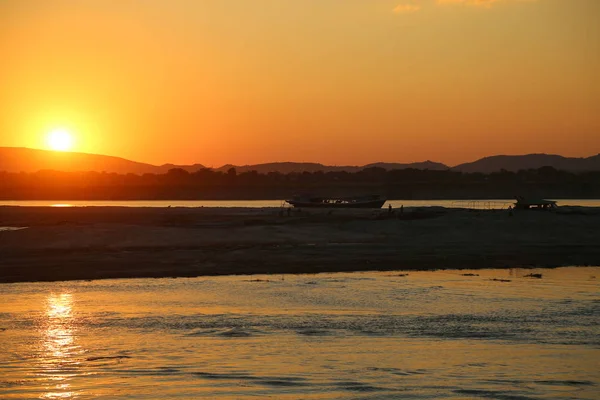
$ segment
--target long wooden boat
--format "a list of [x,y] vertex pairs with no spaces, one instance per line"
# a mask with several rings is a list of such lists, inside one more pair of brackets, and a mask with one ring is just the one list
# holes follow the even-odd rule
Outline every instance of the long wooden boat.
[[557,208],[557,203],[556,201],[541,199],[536,199],[526,198],[522,196],[515,196],[517,201],[514,205],[515,209],[520,210],[553,210]]
[[309,196],[301,196],[285,201],[288,203],[297,208],[381,208],[386,201],[386,199],[378,195],[372,195],[368,196],[339,198],[313,197]]

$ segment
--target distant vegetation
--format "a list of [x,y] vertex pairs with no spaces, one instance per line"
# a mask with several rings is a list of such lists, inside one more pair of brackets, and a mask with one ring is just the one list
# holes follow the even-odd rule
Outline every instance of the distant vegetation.
[[[364,166],[328,166],[316,163],[283,162],[240,166],[227,165],[216,169],[208,169],[199,164],[178,166],[171,164],[156,166],[109,156],[78,153],[61,153],[22,148],[0,148],[0,172],[0,181],[0,200],[84,200],[271,199],[285,199],[295,194],[312,193],[327,196],[347,196],[374,193],[397,199],[438,199],[511,198],[516,195],[555,198],[600,198],[600,155],[584,158],[569,158],[556,155],[536,154],[517,156],[493,156],[453,167],[430,161],[409,164],[389,163],[377,163]],[[80,172],[76,171],[107,171],[103,172]]]
[[294,172],[285,174],[277,172],[263,174],[253,171],[239,173],[233,167],[224,172],[205,168],[192,172],[176,167],[163,174],[124,174],[93,172],[66,172],[44,171],[32,173],[16,173],[0,172],[0,198],[4,200],[160,200],[229,199],[285,199],[295,194],[312,193],[328,196],[343,196],[374,193],[397,199],[430,199],[511,198],[516,195],[556,198],[600,198],[600,171],[576,173],[558,170],[552,167],[545,167],[512,172],[504,170],[488,174],[463,172],[452,170],[428,170],[408,169],[388,170],[378,167],[367,168],[356,172],[337,171],[329,172]]

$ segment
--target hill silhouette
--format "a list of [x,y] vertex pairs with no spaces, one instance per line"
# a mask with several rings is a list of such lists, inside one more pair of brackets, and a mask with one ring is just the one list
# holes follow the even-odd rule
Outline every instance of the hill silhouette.
[[571,158],[558,155],[540,154],[529,154],[527,155],[500,155],[485,157],[474,162],[466,163],[453,167],[455,171],[471,173],[475,172],[484,173],[491,173],[503,170],[514,172],[521,170],[536,169],[543,167],[552,167],[558,170],[574,172],[593,171],[600,171],[600,154],[585,158]]
[[387,163],[381,162],[369,164],[364,166],[363,168],[371,168],[375,167],[382,168],[387,170],[406,169],[413,168],[411,169],[432,170],[437,171],[450,169],[447,165],[440,163],[427,160],[423,162],[409,163]]
[[[50,170],[68,172],[82,172],[93,171],[125,174],[129,173],[138,174],[152,173],[157,174],[163,174],[172,169],[182,169],[189,172],[195,172],[206,167],[201,164],[186,165],[166,164],[159,166],[137,162],[117,157],[93,154],[72,152],[59,152],[37,149],[0,147],[0,171],[15,172],[36,172],[42,170]],[[240,166],[228,164],[213,170],[225,172],[234,167],[238,173],[253,171],[263,174],[274,172],[285,174],[296,172],[354,172],[373,167],[379,167],[387,170],[412,168],[417,169],[444,170],[450,168],[444,164],[427,161],[426,162],[402,164],[396,163],[375,163],[362,166],[329,166],[318,163],[284,162],[279,162]]]
[[58,152],[38,149],[22,148],[0,147],[0,171],[15,172],[35,172],[43,170],[50,170],[66,172],[83,172],[92,171],[125,174],[129,173],[138,174],[152,173],[157,174],[163,174],[174,168],[181,168],[192,172],[205,167],[203,165],[197,164],[190,166],[181,166],[170,164],[159,166],[137,162],[117,157],[93,154],[72,152]]
[[359,167],[351,166],[328,166],[318,163],[281,162],[274,162],[272,163],[267,163],[251,165],[246,165],[238,166],[240,165],[227,164],[221,167],[215,169],[215,171],[220,171],[225,172],[231,168],[235,168],[238,173],[241,173],[251,171],[255,171],[262,174],[273,172],[277,172],[285,174],[295,172],[339,171],[352,171],[360,169]]
[[239,166],[228,164],[214,170],[225,172],[231,168],[235,168],[237,172],[241,173],[251,171],[255,171],[262,174],[273,172],[278,172],[282,174],[308,172],[339,172],[343,171],[348,172],[357,172],[369,168],[378,167],[388,170],[413,168],[414,169],[447,170],[449,167],[443,164],[427,161],[426,162],[408,163],[404,164],[396,163],[385,163],[381,162],[369,164],[362,166],[329,166],[318,163],[279,162]]

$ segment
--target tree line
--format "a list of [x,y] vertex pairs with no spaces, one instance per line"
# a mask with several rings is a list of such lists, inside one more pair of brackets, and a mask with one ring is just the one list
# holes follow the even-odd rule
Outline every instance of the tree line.
[[75,172],[41,171],[33,173],[20,173],[0,172],[0,198],[6,200],[97,200],[256,199],[283,199],[300,193],[311,193],[327,196],[345,196],[367,194],[378,194],[397,199],[428,199],[511,198],[516,195],[562,198],[600,198],[600,171],[575,173],[548,167],[511,172],[504,170],[488,174],[478,173],[466,173],[450,170],[422,170],[414,169],[386,170],[377,166],[356,172],[335,171],[331,172],[294,172],[285,174],[277,172],[263,174],[253,171],[238,173],[234,167],[225,172],[204,168],[191,172],[176,167],[163,174],[122,174],[102,172]]

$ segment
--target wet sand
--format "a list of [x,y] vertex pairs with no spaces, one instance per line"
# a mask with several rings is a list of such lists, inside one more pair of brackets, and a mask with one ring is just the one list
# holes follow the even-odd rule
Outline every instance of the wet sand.
[[218,208],[36,207],[0,207],[0,226],[25,227],[29,229],[0,232],[0,282],[43,281],[137,277],[184,277],[205,275],[309,273],[343,271],[412,269],[550,267],[573,265],[600,265],[600,247],[597,242],[600,229],[600,210],[595,208],[560,209],[556,212],[521,211],[509,216],[508,211],[474,211],[438,208],[405,209],[403,214],[388,215],[387,210],[307,210],[281,214],[279,209]]

